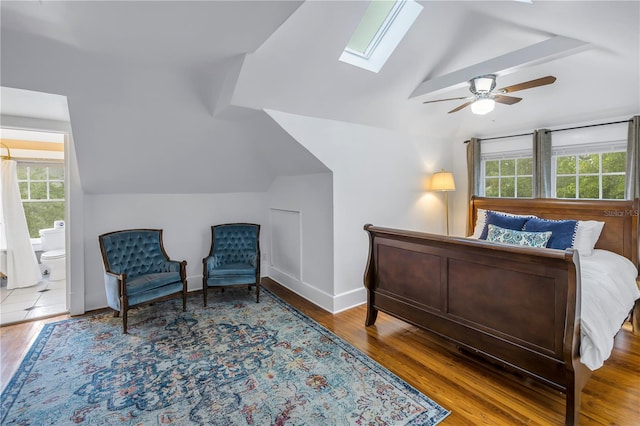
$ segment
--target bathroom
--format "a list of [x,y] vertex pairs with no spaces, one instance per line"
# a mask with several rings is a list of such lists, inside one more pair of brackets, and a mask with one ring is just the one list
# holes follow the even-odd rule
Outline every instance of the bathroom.
[[[0,221],[0,325],[24,321],[56,315],[68,312],[68,295],[66,275],[67,265],[65,247],[67,228],[65,221],[65,195],[64,134],[2,128],[1,132],[2,180],[2,214]],[[12,185],[18,189],[12,197]],[[14,175],[18,182],[9,183]]]

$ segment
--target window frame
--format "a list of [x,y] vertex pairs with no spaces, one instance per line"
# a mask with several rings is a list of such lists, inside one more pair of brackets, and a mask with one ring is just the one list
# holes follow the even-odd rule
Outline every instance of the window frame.
[[[498,196],[489,196],[493,198],[532,198],[533,192],[531,196],[518,196],[518,178],[531,178],[533,187],[534,172],[533,167],[530,175],[519,175],[517,169],[517,160],[525,159],[529,159],[533,162],[533,151],[529,149],[527,150],[514,150],[498,152],[487,154],[481,154],[481,169],[480,174],[481,184],[480,189],[482,197],[488,197],[486,194],[486,165],[487,161],[515,160],[515,164],[514,175],[502,175],[501,170],[497,176],[489,176],[489,179],[493,179],[498,178]],[[514,178],[514,197],[501,196],[502,187],[501,182],[502,178]]]
[[[551,192],[552,198],[558,199],[575,200],[620,200],[625,198],[603,198],[603,176],[626,176],[626,170],[619,172],[603,172],[602,169],[603,164],[602,155],[608,153],[616,153],[621,152],[625,154],[625,162],[626,164],[627,144],[626,140],[614,140],[603,142],[578,144],[559,147],[552,147],[551,164]],[[559,157],[575,156],[576,165],[576,170],[575,174],[562,174],[560,177],[568,177],[575,176],[575,197],[571,198],[562,197],[558,197],[557,190],[557,162]],[[580,198],[580,176],[598,176],[598,198]],[[598,154],[599,162],[598,166],[600,170],[596,173],[580,173],[579,166],[580,156]]]
[[[20,193],[22,203],[27,202],[65,202],[66,198],[65,177],[65,171],[64,162],[50,161],[41,162],[29,161],[19,161],[17,163],[17,168],[27,167],[27,179],[17,179],[18,185],[22,183],[27,183],[27,198],[22,198],[22,190]],[[35,199],[31,198],[31,183],[46,183],[46,198]],[[30,167],[46,167],[46,179],[31,179]],[[50,198],[51,187],[51,183],[61,183],[65,197],[61,198]],[[50,167],[60,168],[62,171],[62,178],[50,179]]]
[[[359,52],[348,47],[351,42],[353,35],[338,59],[342,62],[376,73],[382,68],[413,24],[424,7],[415,0],[394,0],[394,5],[386,17],[380,25],[375,35],[371,40],[364,52]],[[367,20],[368,9],[362,19]],[[361,24],[359,23],[354,32],[358,31]]]

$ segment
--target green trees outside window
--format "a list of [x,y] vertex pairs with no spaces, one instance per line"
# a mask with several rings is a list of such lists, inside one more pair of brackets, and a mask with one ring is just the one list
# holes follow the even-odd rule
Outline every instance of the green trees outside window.
[[520,158],[493,160],[487,160],[485,163],[485,196],[490,197],[519,197],[523,198],[532,197],[532,184],[533,180],[532,173],[532,157]]
[[556,157],[556,197],[574,199],[624,199],[626,152],[620,151],[618,152],[609,152],[562,156]]
[[18,182],[30,236],[32,238],[39,238],[39,230],[52,227],[55,220],[65,220],[65,203],[64,170],[62,164],[52,163],[41,164],[33,163],[23,164],[19,163],[17,168]]
[[55,220],[64,220],[65,206],[65,201],[54,201],[52,202],[23,202],[24,209],[30,236],[32,238],[40,238],[39,231],[41,229],[52,228]]
[[[622,151],[600,152],[583,154],[554,156],[552,161],[555,161],[555,191],[554,198],[577,199],[624,199],[626,160],[626,152]],[[531,157],[511,158],[484,161],[484,180],[485,196],[492,197],[529,198],[533,196],[533,162]]]

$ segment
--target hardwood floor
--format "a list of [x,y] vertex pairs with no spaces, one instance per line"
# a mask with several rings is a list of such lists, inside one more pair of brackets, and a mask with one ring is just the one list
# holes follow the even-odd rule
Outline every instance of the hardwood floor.
[[[417,328],[380,312],[375,326],[364,327],[366,308],[361,306],[333,315],[307,301],[269,279],[265,279],[262,285],[353,345],[453,413],[441,423],[445,425],[562,425],[564,420],[564,394],[535,383],[525,384],[513,376],[501,374],[495,367],[477,363],[451,351],[441,340]],[[640,337],[631,335],[629,323],[616,336],[613,354],[601,369],[595,371],[583,390],[580,423],[584,425],[640,425]],[[67,318],[63,316],[0,328],[1,384],[3,389],[45,322]]]

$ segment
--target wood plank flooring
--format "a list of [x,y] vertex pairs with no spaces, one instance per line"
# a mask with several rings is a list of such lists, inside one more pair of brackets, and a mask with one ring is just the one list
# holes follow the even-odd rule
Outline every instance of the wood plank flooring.
[[[366,308],[361,306],[333,315],[325,311],[269,279],[265,279],[262,285],[353,345],[453,413],[441,424],[451,425],[562,425],[564,421],[564,394],[535,383],[524,384],[513,376],[502,374],[494,367],[472,361],[454,352],[439,338],[380,312],[375,326],[364,327]],[[580,425],[608,425],[633,426],[640,425],[640,337],[632,335],[630,325],[626,324],[616,337],[614,351],[603,367],[593,373],[583,390]],[[44,323],[66,318],[62,316],[28,323],[24,323],[0,328],[1,384],[3,390]]]

